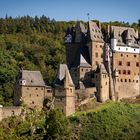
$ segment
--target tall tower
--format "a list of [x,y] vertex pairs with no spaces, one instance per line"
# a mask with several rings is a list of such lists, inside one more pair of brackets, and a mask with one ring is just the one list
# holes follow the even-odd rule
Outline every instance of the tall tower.
[[74,66],[75,60],[76,58],[80,47],[82,47],[86,41],[86,32],[87,32],[85,28],[84,24],[80,23],[82,22],[77,22],[76,26],[71,28],[68,28],[65,38],[66,54],[66,59],[68,67],[72,67],[73,64]]
[[101,29],[101,27],[100,22],[98,26],[97,23],[90,21],[88,23],[88,33],[87,31],[88,37],[88,43],[90,55],[90,57],[92,68],[94,71],[97,67],[97,65],[103,63],[103,56],[104,44],[103,35]]
[[107,101],[109,98],[109,77],[105,67],[104,68],[104,64],[99,64],[101,65],[98,65],[95,74],[94,72],[94,76],[93,80],[95,83],[96,89],[97,87],[97,94],[96,96],[98,101],[103,102]]
[[65,115],[68,116],[73,114],[74,112],[75,114],[75,87],[72,80],[68,69],[66,64],[60,64],[60,66],[58,72],[57,77],[55,81],[55,99],[54,103],[55,107],[57,107],[61,108]]

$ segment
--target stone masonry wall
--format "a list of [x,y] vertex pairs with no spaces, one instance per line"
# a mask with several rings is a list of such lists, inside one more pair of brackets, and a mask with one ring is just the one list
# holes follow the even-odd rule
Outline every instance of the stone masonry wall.
[[118,52],[113,54],[113,70],[117,69],[119,72],[119,74],[116,78],[115,76],[114,83],[115,81],[116,98],[119,100],[123,98],[129,98],[134,97],[140,95],[140,63],[139,54],[125,53],[118,53]]
[[11,116],[20,115],[22,110],[21,107],[18,107],[13,106],[9,107],[0,107],[0,121],[5,118],[7,118]]

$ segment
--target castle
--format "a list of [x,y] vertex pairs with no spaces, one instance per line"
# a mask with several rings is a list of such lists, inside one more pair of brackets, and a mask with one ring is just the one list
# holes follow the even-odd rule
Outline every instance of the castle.
[[[124,98],[133,98],[140,95],[140,42],[139,38],[138,31],[132,28],[128,27],[108,26],[107,32],[103,33],[100,22],[96,23],[89,20],[87,28],[85,28],[85,25],[78,21],[75,27],[68,28],[65,38],[66,53],[66,57],[67,65],[69,72],[75,87],[75,90],[71,90],[74,92],[68,94],[66,90],[72,86],[70,85],[65,88],[65,82],[66,77],[64,78],[63,85],[64,88],[59,97],[58,96],[58,92],[59,90],[58,85],[55,89],[55,93],[57,93],[57,98],[65,97],[63,98],[70,101],[65,103],[64,108],[70,105],[74,102],[77,103],[82,100],[89,98],[96,98],[99,102],[104,102],[110,99],[114,101],[118,101]],[[74,112],[73,107],[66,112],[66,116],[71,114]],[[75,99],[70,97],[68,95],[75,95]],[[57,103],[62,101],[60,100],[56,100]]]
[[42,109],[45,98],[54,98],[54,103],[55,107],[61,108],[66,116],[72,115],[75,111],[76,106],[85,100],[87,101],[96,97],[97,101],[104,102],[110,99],[114,101],[118,101],[124,98],[131,98],[136,97],[140,95],[140,43],[139,38],[138,31],[132,28],[128,27],[108,26],[107,32],[105,34],[102,28],[100,22],[96,23],[89,20],[87,27],[82,23],[78,21],[75,27],[68,28],[65,37],[66,56],[66,60],[67,64],[60,64],[54,84],[54,89],[46,85],[40,72],[38,71],[34,71],[20,70],[17,79],[14,90],[14,107],[6,108],[0,106],[0,120],[9,116],[14,115],[19,115],[21,112],[21,107],[22,103],[26,104],[28,108],[33,108]]

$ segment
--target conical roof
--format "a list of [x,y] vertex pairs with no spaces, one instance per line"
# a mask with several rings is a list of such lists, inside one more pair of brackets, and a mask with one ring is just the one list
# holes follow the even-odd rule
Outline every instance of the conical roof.
[[74,83],[73,82],[70,74],[68,68],[66,64],[60,64],[56,79],[54,84],[57,85],[72,86],[74,86]]
[[107,74],[106,68],[105,68],[104,64],[99,64],[97,67],[96,72],[99,73],[103,74]]
[[80,62],[79,66],[86,67],[91,67],[91,66],[85,59],[81,53],[80,55]]

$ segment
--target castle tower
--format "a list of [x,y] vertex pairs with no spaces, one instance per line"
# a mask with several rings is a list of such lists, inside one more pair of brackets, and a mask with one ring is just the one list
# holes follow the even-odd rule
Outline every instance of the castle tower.
[[103,35],[101,31],[101,26],[98,26],[95,22],[89,21],[88,24],[88,33],[87,31],[88,37],[88,43],[90,55],[90,57],[92,68],[94,71],[97,67],[97,65],[103,63],[103,56],[104,44]]
[[45,83],[41,74],[40,71],[36,71],[20,70],[18,75],[17,78],[16,84],[14,90],[14,105],[17,106],[21,105],[22,103],[22,102],[30,108],[36,108],[41,109],[43,108],[43,104],[44,100],[47,96],[52,96],[52,92],[51,87],[45,85]]
[[75,87],[72,80],[68,69],[66,64],[60,64],[60,66],[58,72],[57,77],[55,81],[55,99],[54,103],[55,107],[61,108],[65,115],[67,116],[72,115],[75,111]]
[[71,28],[68,28],[65,38],[66,54],[66,60],[68,67],[71,67],[75,62],[76,57],[80,47],[81,47],[85,44],[86,40],[86,32],[87,32],[85,28],[84,24],[80,23],[82,22],[77,22],[76,26]]
[[94,75],[95,79],[94,80],[96,85],[95,85],[97,89],[97,94],[96,96],[98,101],[103,102],[107,101],[109,98],[109,77],[105,67],[104,68],[104,64],[100,64],[100,66],[99,64],[95,73],[95,77]]

